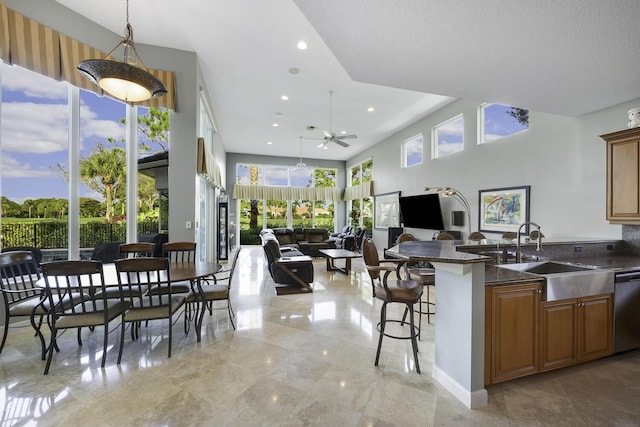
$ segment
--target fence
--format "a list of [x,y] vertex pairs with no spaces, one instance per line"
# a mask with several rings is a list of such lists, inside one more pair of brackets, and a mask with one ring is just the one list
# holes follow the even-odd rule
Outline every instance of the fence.
[[[52,222],[38,222],[2,223],[1,231],[2,247],[29,246],[46,249],[68,248],[68,224],[64,222],[50,221]],[[126,222],[110,223],[93,222],[80,225],[80,248],[92,248],[101,243],[114,242],[124,242],[126,238]],[[138,222],[138,234],[158,232],[158,224],[156,220]]]

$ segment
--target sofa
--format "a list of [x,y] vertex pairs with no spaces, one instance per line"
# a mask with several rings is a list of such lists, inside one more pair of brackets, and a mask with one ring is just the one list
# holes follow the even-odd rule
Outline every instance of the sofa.
[[[301,285],[275,262],[284,256],[289,257],[305,255],[300,250],[292,246],[281,246],[276,234],[271,230],[264,230],[261,234],[262,244],[271,277],[275,283],[289,285],[299,286]],[[312,283],[314,276],[313,261],[302,261],[298,263],[288,264],[289,269],[303,281],[306,283]]]
[[313,257],[321,257],[320,249],[332,249],[336,248],[335,239],[330,238],[328,230],[321,228],[302,228],[298,227],[293,229],[285,228],[263,229],[260,234],[261,237],[268,233],[274,236],[282,247],[291,247],[299,250],[303,255],[307,255]]

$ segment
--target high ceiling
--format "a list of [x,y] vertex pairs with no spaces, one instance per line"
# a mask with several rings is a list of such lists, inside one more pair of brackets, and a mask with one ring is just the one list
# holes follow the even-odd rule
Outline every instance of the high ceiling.
[[[189,0],[165,2],[150,0],[130,0],[129,12],[136,42],[196,52],[212,99],[217,127],[228,152],[299,157],[299,137],[322,137],[322,130],[329,130],[329,91],[333,91],[332,130],[358,134],[347,149],[331,143],[326,150],[316,148],[318,141],[304,139],[302,157],[345,160],[457,98],[502,103],[538,111],[577,116],[640,97],[640,2],[636,0],[538,0],[534,2],[499,0],[480,2],[473,0]],[[125,23],[125,1],[56,0],[120,36]],[[309,45],[304,52],[295,46],[302,39]],[[290,73],[291,68],[298,68],[299,74]]]

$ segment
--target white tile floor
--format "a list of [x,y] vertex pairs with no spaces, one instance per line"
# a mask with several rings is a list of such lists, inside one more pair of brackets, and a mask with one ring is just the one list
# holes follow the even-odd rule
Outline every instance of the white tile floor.
[[118,333],[111,333],[106,369],[100,369],[101,333],[83,332],[84,346],[78,347],[74,333],[66,333],[59,341],[61,352],[55,355],[49,376],[42,375],[44,364],[39,357],[39,344],[29,327],[12,328],[0,360],[0,425],[130,426],[183,425],[297,426],[304,425],[337,426],[437,425],[540,426],[640,425],[640,350],[570,368],[489,387],[489,406],[470,411],[432,379],[433,327],[423,318],[423,333],[419,351],[422,374],[415,374],[409,341],[385,339],[379,368],[372,366],[378,337],[375,328],[381,303],[372,299],[369,279],[360,260],[355,259],[352,274],[326,273],[324,259],[315,260],[315,293],[276,296],[259,247],[246,247],[240,255],[232,294],[238,328],[234,332],[223,309],[206,316],[202,343],[196,343],[194,331],[184,337],[181,322],[174,327],[174,356],[167,360],[167,328],[153,323],[141,329],[141,340],[132,343],[128,333],[123,363],[116,366]]

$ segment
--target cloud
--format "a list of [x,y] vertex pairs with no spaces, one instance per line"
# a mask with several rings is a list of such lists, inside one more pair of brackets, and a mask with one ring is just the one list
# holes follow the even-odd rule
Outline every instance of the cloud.
[[[2,108],[2,133],[3,151],[42,154],[64,151],[68,149],[68,106],[60,104],[46,104],[30,102],[5,102]],[[81,119],[80,128],[82,139],[96,139],[104,141],[109,137],[119,139],[125,136],[125,128],[118,121],[98,119],[98,114],[86,106],[82,106],[80,114]]]
[[18,66],[10,66],[3,63],[0,69],[2,76],[2,85],[5,90],[21,92],[26,96],[39,99],[43,98],[53,100],[66,99],[68,95],[68,88],[66,82],[59,82],[40,74],[30,71]]
[[438,157],[443,157],[463,150],[463,142],[453,142],[449,143],[445,139],[438,144]]
[[41,104],[30,102],[4,102],[2,108],[2,134],[3,152],[15,152],[45,154],[68,149],[68,106],[59,104]]
[[49,168],[35,167],[28,163],[21,163],[16,159],[5,153],[4,152],[0,160],[1,164],[0,165],[3,178],[48,178],[55,177],[55,173]]

